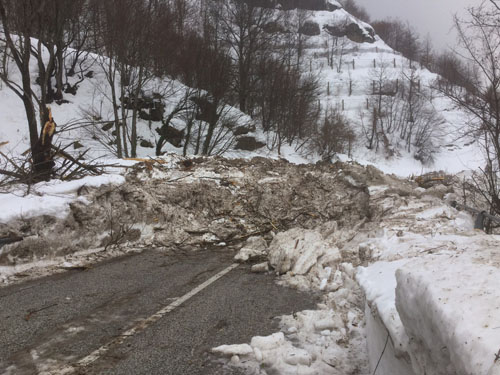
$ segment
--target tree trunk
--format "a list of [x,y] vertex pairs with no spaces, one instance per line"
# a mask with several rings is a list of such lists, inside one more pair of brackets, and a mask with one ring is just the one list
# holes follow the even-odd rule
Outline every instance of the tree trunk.
[[43,127],[39,138],[34,147],[32,147],[33,173],[33,177],[34,181],[49,181],[52,175],[54,165],[52,149],[52,139],[56,129],[56,125],[52,117],[50,109],[47,110],[48,116],[48,120]]

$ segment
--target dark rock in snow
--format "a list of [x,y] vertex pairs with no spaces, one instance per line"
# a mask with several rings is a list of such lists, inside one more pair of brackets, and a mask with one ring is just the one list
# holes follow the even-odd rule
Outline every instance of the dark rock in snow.
[[245,135],[256,130],[255,125],[252,125],[248,126],[238,126],[233,132],[234,136],[236,136]]
[[171,126],[167,126],[169,127],[164,128],[166,127],[157,128],[156,130],[158,134],[165,137],[166,141],[170,143],[174,146],[177,147],[181,147],[182,143],[184,139],[184,132],[183,130],[179,130]]
[[339,7],[333,3],[327,0],[243,0],[247,3],[256,6],[268,8],[277,8],[285,10],[301,9],[305,10],[320,11],[333,11],[339,9]]
[[217,111],[217,106],[207,95],[202,97],[191,97],[190,100],[191,101],[198,106],[199,112],[196,117],[196,120],[203,121],[210,123],[216,123],[220,117]]
[[299,33],[309,36],[315,36],[320,35],[321,31],[318,23],[311,21],[306,21],[299,30]]
[[370,27],[361,27],[357,22],[353,22],[344,26],[339,26],[325,25],[324,28],[330,35],[338,37],[342,37],[346,36],[351,40],[358,43],[365,43],[363,42],[371,43],[375,43],[375,34],[374,30]]
[[154,108],[149,109],[149,112],[142,110],[139,111],[139,118],[140,118],[146,121],[151,121],[155,122],[162,121],[163,119],[164,114],[165,110],[165,105],[162,103],[158,103],[158,105]]
[[265,146],[266,144],[262,142],[256,140],[256,138],[251,136],[246,136],[238,138],[236,144],[234,148],[237,150],[252,151],[254,151],[261,148]]
[[146,140],[141,140],[140,145],[141,147],[148,148],[154,148],[154,146],[150,141]]
[[273,21],[272,21],[270,22],[269,22],[263,26],[263,30],[267,33],[272,34],[276,34],[280,33],[282,34],[291,32],[284,27],[284,26],[277,22]]

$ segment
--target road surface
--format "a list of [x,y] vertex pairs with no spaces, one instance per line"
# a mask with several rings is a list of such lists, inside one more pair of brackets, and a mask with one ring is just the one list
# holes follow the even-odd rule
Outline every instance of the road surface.
[[250,273],[250,265],[234,265],[231,252],[223,251],[207,251],[171,253],[149,250],[139,254],[122,257],[98,264],[87,270],[73,270],[60,274],[0,289],[0,374],[175,374],[240,374],[241,372],[224,367],[218,359],[208,353],[212,347],[224,344],[248,342],[253,335],[268,335],[279,330],[277,316],[315,307],[314,296],[277,286],[273,276]]

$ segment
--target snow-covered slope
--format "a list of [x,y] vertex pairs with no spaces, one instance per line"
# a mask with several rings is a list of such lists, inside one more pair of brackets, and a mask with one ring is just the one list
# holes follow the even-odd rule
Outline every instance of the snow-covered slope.
[[[307,27],[316,31],[316,35],[305,36],[305,67],[318,76],[322,87],[321,103],[322,108],[337,107],[354,125],[358,138],[358,143],[353,148],[352,155],[355,160],[364,164],[371,163],[387,173],[395,173],[402,176],[424,173],[433,170],[441,170],[453,173],[468,169],[474,169],[483,165],[483,158],[479,147],[468,139],[459,139],[467,120],[463,112],[454,108],[453,103],[438,93],[433,87],[438,76],[421,67],[418,63],[410,61],[384,43],[374,32],[371,26],[357,19],[342,9],[332,11],[319,11],[307,12],[309,21],[319,27]],[[433,162],[424,165],[414,158],[414,150],[407,151],[402,141],[397,136],[390,140],[393,145],[395,156],[388,157],[383,150],[376,151],[367,149],[367,138],[365,133],[371,125],[373,89],[374,82],[382,73],[387,81],[400,82],[413,73],[421,95],[429,97],[429,107],[434,108],[438,116],[435,122],[435,146],[433,152]],[[299,19],[300,10],[288,11],[292,18]],[[346,37],[336,37],[345,33]],[[327,55],[330,49],[330,60]],[[366,107],[369,100],[370,106]]]
[[[403,141],[396,137],[391,138],[391,152],[395,156],[388,157],[384,150],[368,150],[365,131],[370,125],[371,107],[367,109],[367,100],[371,100],[373,76],[382,65],[388,78],[395,80],[409,70],[409,62],[385,44],[374,32],[371,26],[357,19],[342,9],[336,9],[336,3],[333,11],[307,11],[307,25],[304,29],[305,51],[302,59],[304,68],[319,78],[322,92],[320,98],[322,108],[336,107],[347,117],[354,126],[358,139],[357,144],[353,145],[350,157],[364,164],[372,164],[387,172],[405,176],[433,170],[443,170],[453,173],[466,169],[473,169],[483,165],[483,159],[477,146],[457,137],[466,120],[463,113],[454,109],[451,103],[429,88],[437,76],[413,64],[421,89],[433,93],[431,104],[440,116],[433,154],[434,162],[424,165],[414,158],[414,150],[407,151]],[[102,124],[113,119],[113,111],[109,96],[109,89],[101,65],[95,62],[90,68],[94,73],[92,78],[87,78],[80,84],[76,96],[65,94],[66,103],[52,106],[54,117],[60,128],[76,124],[89,115],[99,119]],[[21,153],[28,149],[28,136],[22,101],[3,85],[0,89],[0,112],[4,117],[3,125],[0,129],[0,143],[9,141],[8,145],[0,146],[2,151]],[[188,88],[178,82],[165,78],[157,78],[148,83],[145,91],[165,93],[163,101],[166,106],[166,113],[173,109]],[[67,143],[77,140],[85,146],[90,147],[92,156],[109,156],[109,149],[93,139],[95,132],[88,127],[62,133],[55,141]],[[154,155],[154,145],[158,137],[157,130],[162,123],[139,120],[138,125],[139,141],[138,156],[142,157]],[[296,162],[315,162],[319,157],[313,154],[303,155],[295,152],[293,147],[284,146],[281,156]],[[278,157],[275,151],[271,152],[264,147],[255,152],[229,151],[225,156],[236,157],[246,157],[257,156]],[[304,10],[277,11],[296,23]],[[255,122],[249,117],[233,109],[239,123],[244,126]],[[163,151],[180,153],[183,149],[167,143]],[[255,137],[265,143],[266,137],[260,130],[257,122]],[[176,119],[172,124],[181,131],[185,126],[183,119]],[[33,60],[33,81],[36,77],[36,68]],[[79,77],[69,78],[70,83],[76,82]],[[11,76],[15,79],[16,72],[11,68]]]

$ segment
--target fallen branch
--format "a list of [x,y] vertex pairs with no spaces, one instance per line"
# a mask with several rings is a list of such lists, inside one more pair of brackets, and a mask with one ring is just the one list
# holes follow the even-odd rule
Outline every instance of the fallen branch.
[[24,178],[26,176],[17,173],[1,169],[0,170],[0,174],[15,178],[20,179]]
[[56,154],[65,158],[73,163],[77,165],[81,168],[86,170],[96,175],[100,175],[101,173],[96,167],[87,165],[79,161],[63,150],[59,149],[58,147],[52,146],[52,150],[56,151]]

